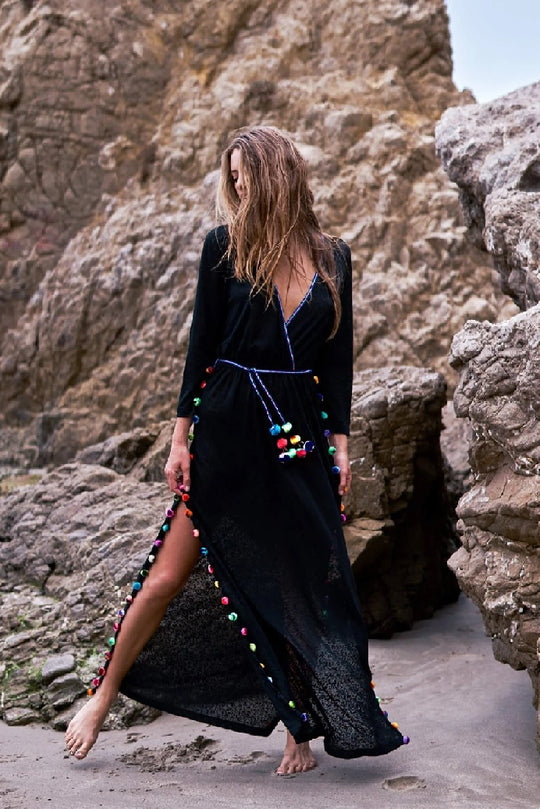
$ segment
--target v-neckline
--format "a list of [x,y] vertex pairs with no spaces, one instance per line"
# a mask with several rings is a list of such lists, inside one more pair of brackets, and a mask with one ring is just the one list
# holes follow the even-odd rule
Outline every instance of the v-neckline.
[[287,327],[299,311],[307,301],[311,294],[318,277],[318,272],[315,272],[311,280],[309,287],[301,300],[296,307],[288,317],[286,317],[282,299],[277,284],[274,284],[274,289],[276,293],[284,323]]

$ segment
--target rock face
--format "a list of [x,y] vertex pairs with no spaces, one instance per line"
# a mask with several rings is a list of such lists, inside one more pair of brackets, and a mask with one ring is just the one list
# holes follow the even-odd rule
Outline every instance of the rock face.
[[525,311],[500,324],[469,322],[452,343],[451,362],[461,375],[454,399],[457,415],[470,418],[473,434],[469,455],[475,483],[461,500],[458,509],[463,546],[449,561],[463,589],[480,607],[496,658],[517,668],[526,668],[530,674],[538,707],[540,680],[540,319],[538,273],[540,246],[537,233],[540,209],[536,170],[540,157],[537,134],[540,105],[540,83],[486,105],[447,112],[437,130],[438,149],[451,177],[459,184],[466,218],[470,222],[474,238],[492,253],[504,287]]
[[[46,476],[38,486],[21,488],[0,501],[2,515],[0,532],[2,622],[3,718],[13,725],[44,719],[57,727],[65,727],[66,711],[85,691],[102,660],[106,634],[121,601],[121,588],[129,581],[151,543],[161,514],[169,500],[163,483],[139,483],[134,475],[128,477],[104,466],[77,463],[64,466]],[[148,716],[152,713],[122,698],[111,718],[111,725],[129,720],[130,716]]]
[[[159,439],[146,449],[144,433],[138,431],[84,451],[77,462],[64,465],[43,478],[38,486],[21,488],[0,500],[0,595],[3,693],[3,717],[7,723],[18,724],[40,720],[63,728],[98,668],[114,616],[154,538],[170,496],[163,482],[153,483],[154,470],[163,466]],[[346,504],[348,516],[347,541],[364,613],[372,633],[383,637],[409,626],[415,618],[429,617],[435,608],[457,596],[457,586],[446,565],[447,556],[456,547],[449,505],[445,495],[438,438],[446,385],[440,375],[412,367],[360,372],[356,375],[354,397],[354,425],[350,448],[355,479]],[[122,698],[111,718],[112,725],[153,715],[149,710]]]
[[538,230],[538,195],[540,191],[540,153],[537,136],[540,118],[540,82],[487,104],[471,106],[466,109],[452,109],[445,113],[437,128],[437,142],[439,154],[449,177],[458,184],[464,215],[473,239],[477,246],[490,251],[500,277],[502,290],[510,295],[521,309],[526,309],[540,302],[540,277],[537,260],[540,249]]
[[202,235],[214,224],[211,212],[219,154],[232,130],[245,124],[274,124],[291,132],[310,162],[317,209],[325,229],[343,235],[352,245],[355,267],[357,369],[402,364],[434,367],[454,382],[445,360],[451,337],[470,316],[493,320],[514,310],[491,285],[493,270],[481,252],[467,243],[459,218],[457,197],[434,154],[433,123],[447,106],[472,100],[454,90],[446,11],[442,0],[367,0],[360,5],[340,0],[331,5],[228,0],[219,3],[130,0],[113,6],[100,0],[53,0],[31,4],[8,0],[0,9],[0,303],[3,328],[0,396],[1,462],[28,466],[67,462],[80,450],[119,432],[150,428],[173,413],[182,359],[185,352]]
[[440,448],[441,410],[446,401],[446,385],[439,374],[411,367],[360,372],[356,374],[353,401],[353,425],[350,444],[353,475],[350,497],[347,502],[348,523],[346,538],[364,614],[372,636],[387,637],[396,631],[410,628],[414,620],[431,617],[435,609],[457,597],[459,592],[454,576],[447,570],[446,559],[457,547],[454,527],[453,506],[448,494]]

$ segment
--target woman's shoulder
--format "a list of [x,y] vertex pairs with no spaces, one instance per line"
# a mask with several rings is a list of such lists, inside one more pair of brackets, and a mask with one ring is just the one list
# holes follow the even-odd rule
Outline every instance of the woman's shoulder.
[[347,242],[339,237],[333,238],[334,251],[336,256],[343,258],[346,262],[350,261],[351,254],[351,250]]
[[225,225],[220,225],[207,232],[204,242],[205,247],[214,251],[218,251],[222,254],[227,251],[229,242],[228,231],[228,227]]
[[230,274],[228,251],[229,242],[228,237],[228,230],[225,224],[211,229],[205,236],[202,252],[201,261],[201,267],[204,269],[210,269],[217,272],[224,277],[228,277]]
[[329,247],[332,253],[335,266],[338,273],[338,276],[343,277],[351,267],[351,250],[347,242],[341,238],[327,234],[323,234],[328,248]]
[[324,245],[324,249],[330,249],[333,253],[335,258],[340,257],[350,257],[351,251],[349,246],[345,240],[332,234],[326,233],[321,233],[322,243]]

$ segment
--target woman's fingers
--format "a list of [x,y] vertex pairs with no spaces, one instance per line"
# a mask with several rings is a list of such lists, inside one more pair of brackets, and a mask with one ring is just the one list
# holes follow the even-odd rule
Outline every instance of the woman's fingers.
[[181,482],[181,473],[179,481],[179,473],[176,468],[172,467],[167,464],[164,471],[167,482],[170,490],[174,492],[178,492],[178,487]]
[[176,493],[183,491],[188,491],[190,486],[190,455],[188,446],[178,446],[173,443],[164,471],[170,490]]
[[347,492],[350,485],[351,477],[350,466],[348,465],[344,468],[340,468],[340,479],[338,489],[338,494],[341,496]]
[[182,472],[181,470],[179,485],[182,485],[182,490],[188,492],[190,488],[190,463],[185,463],[182,467]]
[[338,493],[341,497],[347,492],[350,486],[352,476],[351,471],[350,464],[347,453],[337,453],[334,457],[334,463],[339,469],[339,476]]

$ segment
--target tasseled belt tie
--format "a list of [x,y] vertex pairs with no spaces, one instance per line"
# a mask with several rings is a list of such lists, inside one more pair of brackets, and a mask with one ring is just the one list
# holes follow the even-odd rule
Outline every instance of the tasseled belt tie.
[[[272,436],[278,437],[276,442],[279,453],[278,457],[281,462],[289,462],[295,458],[303,458],[315,449],[315,444],[313,440],[303,440],[301,436],[293,433],[293,425],[285,418],[271,394],[261,378],[262,374],[281,374],[298,376],[299,375],[313,374],[312,369],[296,370],[264,369],[244,366],[229,360],[220,358],[214,363],[214,367],[220,363],[224,363],[243,371],[247,374],[251,385],[262,404],[270,425],[269,431]],[[327,419],[327,414],[323,412],[322,417]],[[318,382],[317,376],[313,378]]]

